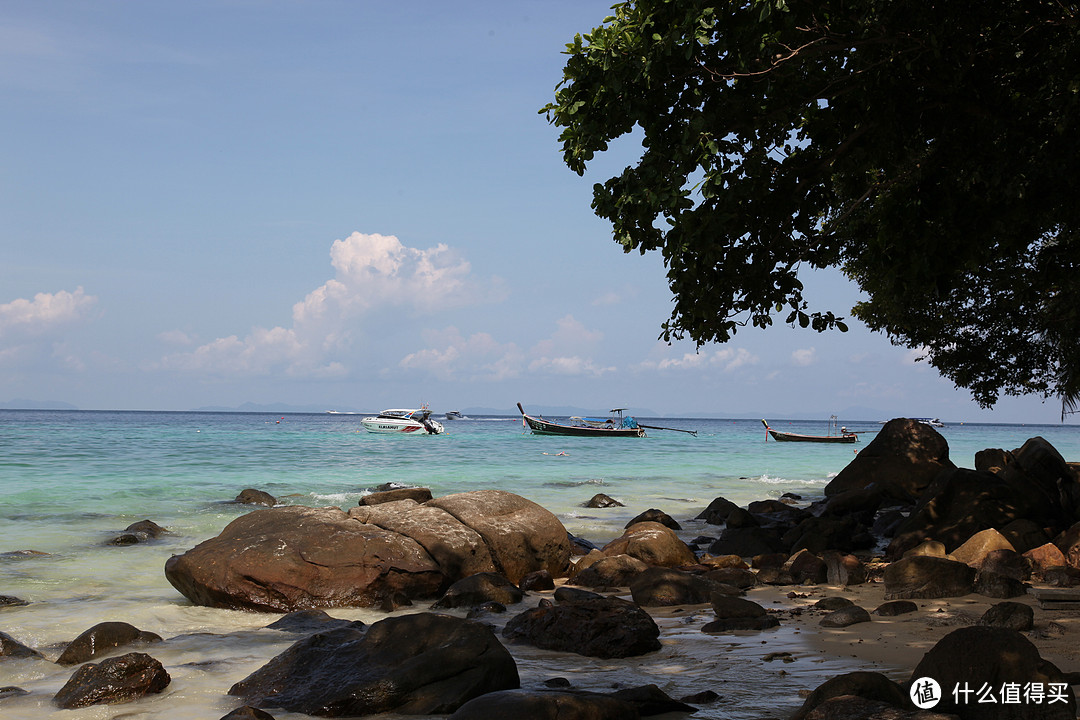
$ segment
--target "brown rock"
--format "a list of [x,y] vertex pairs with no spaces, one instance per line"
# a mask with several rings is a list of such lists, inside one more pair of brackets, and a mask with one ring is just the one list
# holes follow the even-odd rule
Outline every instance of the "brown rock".
[[953,597],[966,595],[973,592],[976,571],[966,564],[945,559],[925,556],[915,556],[905,558],[890,564],[884,572],[885,592],[885,600]]
[[520,683],[515,661],[489,627],[483,623],[435,613],[416,613],[383,619],[364,631],[347,627],[310,636],[294,644],[258,670],[230,688],[229,693],[254,706],[280,707],[290,712],[328,717],[365,717],[382,713],[409,715],[449,714],[472,698],[488,692],[519,687]]
[[161,693],[172,680],[160,662],[143,653],[130,653],[117,657],[106,659],[97,664],[91,663],[81,666],[53,698],[53,702],[62,709],[72,709],[97,704],[114,704],[133,701],[148,694]]
[[865,699],[883,702],[896,707],[906,707],[909,700],[901,687],[881,673],[858,671],[834,677],[816,688],[807,698],[801,708],[792,716],[791,720],[805,720],[814,709],[829,699],[844,696],[857,696]]
[[1025,552],[1023,556],[1031,561],[1035,570],[1040,573],[1052,567],[1061,567],[1067,564],[1066,557],[1058,547],[1052,543],[1047,543],[1041,546]]
[[990,528],[981,531],[972,536],[960,546],[951,553],[953,559],[965,563],[974,568],[979,568],[988,554],[996,550],[1007,550],[1014,551],[1013,545],[996,529]]
[[249,488],[244,490],[235,498],[234,502],[245,504],[259,505],[269,507],[274,507],[277,503],[276,499],[271,494],[255,489]]
[[[1056,666],[1040,657],[1038,649],[1020,633],[1009,629],[975,625],[953,631],[940,640],[923,658],[912,673],[910,683],[926,676],[935,679],[943,690],[941,702],[933,709],[937,712],[955,714],[963,720],[1074,720],[1076,716],[1075,698],[1066,678]],[[1017,683],[1022,687],[1028,683],[1040,683],[1048,692],[1051,684],[1062,691],[1064,702],[1015,705],[1000,703],[994,704],[973,702],[974,695],[967,697],[968,702],[957,703],[951,691],[954,687],[969,688],[976,692],[986,684],[999,694],[1005,682]]]
[[496,490],[480,490],[436,498],[425,505],[441,508],[478,533],[485,541],[495,562],[495,569],[516,584],[526,575],[537,570],[547,570],[554,577],[565,577],[570,555],[570,545],[566,529],[554,514],[526,498],[508,492]]
[[649,567],[646,563],[628,555],[613,555],[600,558],[578,573],[574,577],[570,582],[574,585],[597,588],[614,587],[628,587],[632,580]]
[[339,509],[292,506],[254,511],[231,522],[220,535],[166,561],[165,574],[170,583],[196,604],[214,607],[284,612],[311,607],[378,606],[383,598],[402,591],[413,597],[435,597],[450,581],[427,552],[413,539],[353,519]]
[[825,495],[830,496],[878,483],[884,495],[903,500],[918,497],[942,470],[956,467],[949,458],[947,441],[936,430],[914,419],[893,419],[885,424],[874,438],[825,488]]
[[136,643],[146,643],[161,642],[162,638],[156,634],[139,630],[134,626],[124,622],[105,622],[96,625],[81,634],[66,647],[56,662],[61,665],[74,665],[99,657],[121,647]]
[[373,492],[360,498],[358,506],[369,506],[402,500],[410,500],[422,504],[432,499],[432,494],[429,488],[410,487],[406,488],[395,488]]
[[659,629],[654,620],[637,605],[615,597],[604,597],[531,609],[513,618],[506,625],[502,635],[510,640],[519,641],[544,649],[571,652],[592,657],[611,658],[633,657],[660,649]]
[[481,535],[441,508],[431,505],[422,505],[411,499],[400,499],[351,508],[348,514],[353,519],[411,539],[421,546],[452,581],[478,573],[495,571],[496,565],[487,545]]
[[653,566],[676,567],[694,564],[696,559],[692,550],[669,528],[659,523],[645,521],[633,524],[625,530],[624,534],[606,545],[601,551],[607,555],[629,555]]

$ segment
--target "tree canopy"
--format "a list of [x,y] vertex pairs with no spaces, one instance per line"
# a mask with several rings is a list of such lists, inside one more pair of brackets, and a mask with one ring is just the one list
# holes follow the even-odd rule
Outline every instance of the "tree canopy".
[[[920,350],[932,366],[988,408],[1003,394],[1061,396],[1064,410],[1075,410],[1080,391],[1080,32],[1077,3],[1060,0],[958,0],[954,2],[879,0],[743,0],[726,4],[701,0],[639,0],[616,5],[600,27],[574,38],[554,101],[541,110],[560,131],[565,163],[578,174],[616,138],[638,131],[643,149],[636,165],[594,187],[593,210],[612,223],[614,238],[626,251],[661,251],[674,301],[672,316],[662,327],[660,338],[726,343],[742,325],[766,327],[776,319],[821,331],[846,329],[841,316],[850,313],[897,344]],[[813,308],[803,296],[800,269],[840,267],[869,297],[854,308]]]

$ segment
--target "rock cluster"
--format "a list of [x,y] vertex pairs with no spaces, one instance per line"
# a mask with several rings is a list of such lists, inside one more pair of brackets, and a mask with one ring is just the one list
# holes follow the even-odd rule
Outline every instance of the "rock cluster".
[[166,562],[165,575],[174,587],[196,604],[226,608],[285,612],[313,607],[380,606],[396,597],[435,598],[454,582],[480,572],[498,572],[515,583],[531,572],[546,570],[554,576],[564,575],[571,551],[568,536],[560,521],[551,512],[517,495],[495,490],[484,490],[442,497],[421,503],[409,497],[350,509],[289,506],[255,510],[234,520],[217,536]]
[[[394,714],[446,714],[459,720],[502,716],[624,718],[694,710],[687,702],[712,702],[716,693],[675,700],[649,685],[610,693],[582,692],[552,678],[545,690],[522,689],[510,647],[521,643],[545,650],[609,659],[645,656],[661,649],[659,626],[646,609],[700,606],[712,614],[699,628],[707,635],[769,631],[784,614],[742,597],[754,585],[847,587],[879,579],[887,601],[871,611],[840,597],[826,597],[809,610],[823,628],[837,629],[919,611],[913,600],[979,594],[1001,600],[973,624],[944,636],[901,685],[878,673],[860,672],[835,677],[811,693],[794,718],[1006,718],[1009,707],[944,702],[932,712],[915,713],[909,690],[923,676],[945,685],[1027,683],[1056,688],[1061,702],[1023,709],[1034,720],[1076,717],[1076,702],[1068,678],[1019,633],[1032,630],[1032,608],[1007,599],[1022,594],[1033,578],[1054,585],[1080,584],[1080,483],[1077,472],[1044,440],[1034,437],[1017,450],[980,452],[972,470],[953,464],[943,437],[920,422],[893,419],[825,489],[825,499],[802,507],[797,498],[757,501],[744,508],[717,497],[696,519],[719,530],[686,543],[679,522],[657,509],[646,510],[628,523],[623,534],[599,549],[570,537],[554,514],[515,494],[488,489],[436,498],[426,489],[393,487],[373,492],[351,509],[284,506],[251,490],[236,499],[259,507],[234,520],[217,535],[165,563],[168,582],[194,603],[213,607],[289,613],[269,627],[298,635],[296,643],[227,691],[243,704],[225,718],[273,720],[267,709],[330,717]],[[114,621],[90,628],[65,648],[56,663],[83,664],[53,699],[60,708],[129,701],[164,690],[171,678],[158,661],[129,647],[161,641],[161,637]],[[426,609],[365,624],[334,619],[319,608],[358,606],[392,609],[426,600]],[[0,656],[47,663],[41,653],[0,631]],[[507,612],[501,633],[487,620]],[[522,609],[535,591],[555,591]],[[20,689],[2,688],[0,701]]]

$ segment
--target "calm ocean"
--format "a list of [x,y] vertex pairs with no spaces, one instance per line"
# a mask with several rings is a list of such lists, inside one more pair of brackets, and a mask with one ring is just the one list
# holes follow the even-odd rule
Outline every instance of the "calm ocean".
[[[721,495],[739,504],[792,492],[809,500],[820,497],[823,487],[881,427],[878,423],[845,422],[849,429],[865,432],[856,446],[767,443],[760,420],[685,419],[641,420],[650,424],[696,430],[698,436],[650,429],[648,438],[595,439],[524,435],[519,418],[479,418],[444,422],[448,433],[440,436],[385,436],[364,432],[359,415],[54,411],[0,411],[0,593],[32,601],[25,607],[0,608],[0,630],[54,658],[63,644],[99,621],[122,620],[165,637],[168,643],[148,650],[168,667],[174,681],[164,695],[137,704],[59,712],[48,701],[73,670],[35,661],[0,661],[0,687],[15,685],[30,691],[28,696],[0,701],[0,716],[7,718],[218,718],[237,704],[221,693],[283,649],[293,640],[274,631],[258,631],[277,616],[193,607],[163,578],[165,560],[216,534],[232,519],[251,509],[229,503],[244,488],[264,489],[285,504],[353,506],[362,495],[385,483],[428,486],[436,496],[482,488],[497,488],[523,495],[556,513],[571,533],[600,544],[618,536],[628,520],[648,508],[660,508],[683,524],[685,539],[717,531],[692,520],[712,499]],[[1015,449],[1031,436],[1042,435],[1070,461],[1080,461],[1080,427],[968,424],[941,428],[954,463],[971,468],[975,451],[990,447]],[[131,523],[148,518],[171,531],[166,538],[134,546],[113,546],[107,542]],[[775,428],[821,435],[825,422],[772,421]],[[607,493],[626,506],[591,511],[582,505],[597,493]],[[373,621],[383,616],[367,609],[332,611],[332,615]],[[302,717],[275,710],[276,718]],[[723,717],[744,717],[727,709]]]

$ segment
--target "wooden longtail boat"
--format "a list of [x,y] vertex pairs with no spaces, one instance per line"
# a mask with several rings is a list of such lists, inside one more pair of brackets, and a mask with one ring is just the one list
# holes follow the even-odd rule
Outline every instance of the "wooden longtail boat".
[[520,402],[516,404],[523,418],[523,424],[535,434],[595,437],[647,437],[644,429],[640,427],[632,417],[622,417],[622,410],[613,410],[618,415],[613,418],[611,423],[600,426],[585,424],[567,424],[554,422],[526,414]]
[[[770,435],[778,442],[806,442],[829,443],[855,443],[858,438],[857,433],[841,427],[839,434],[819,435],[811,435],[785,432],[772,429],[764,418],[762,422],[767,431],[766,441]],[[831,427],[836,423],[830,423]]]

